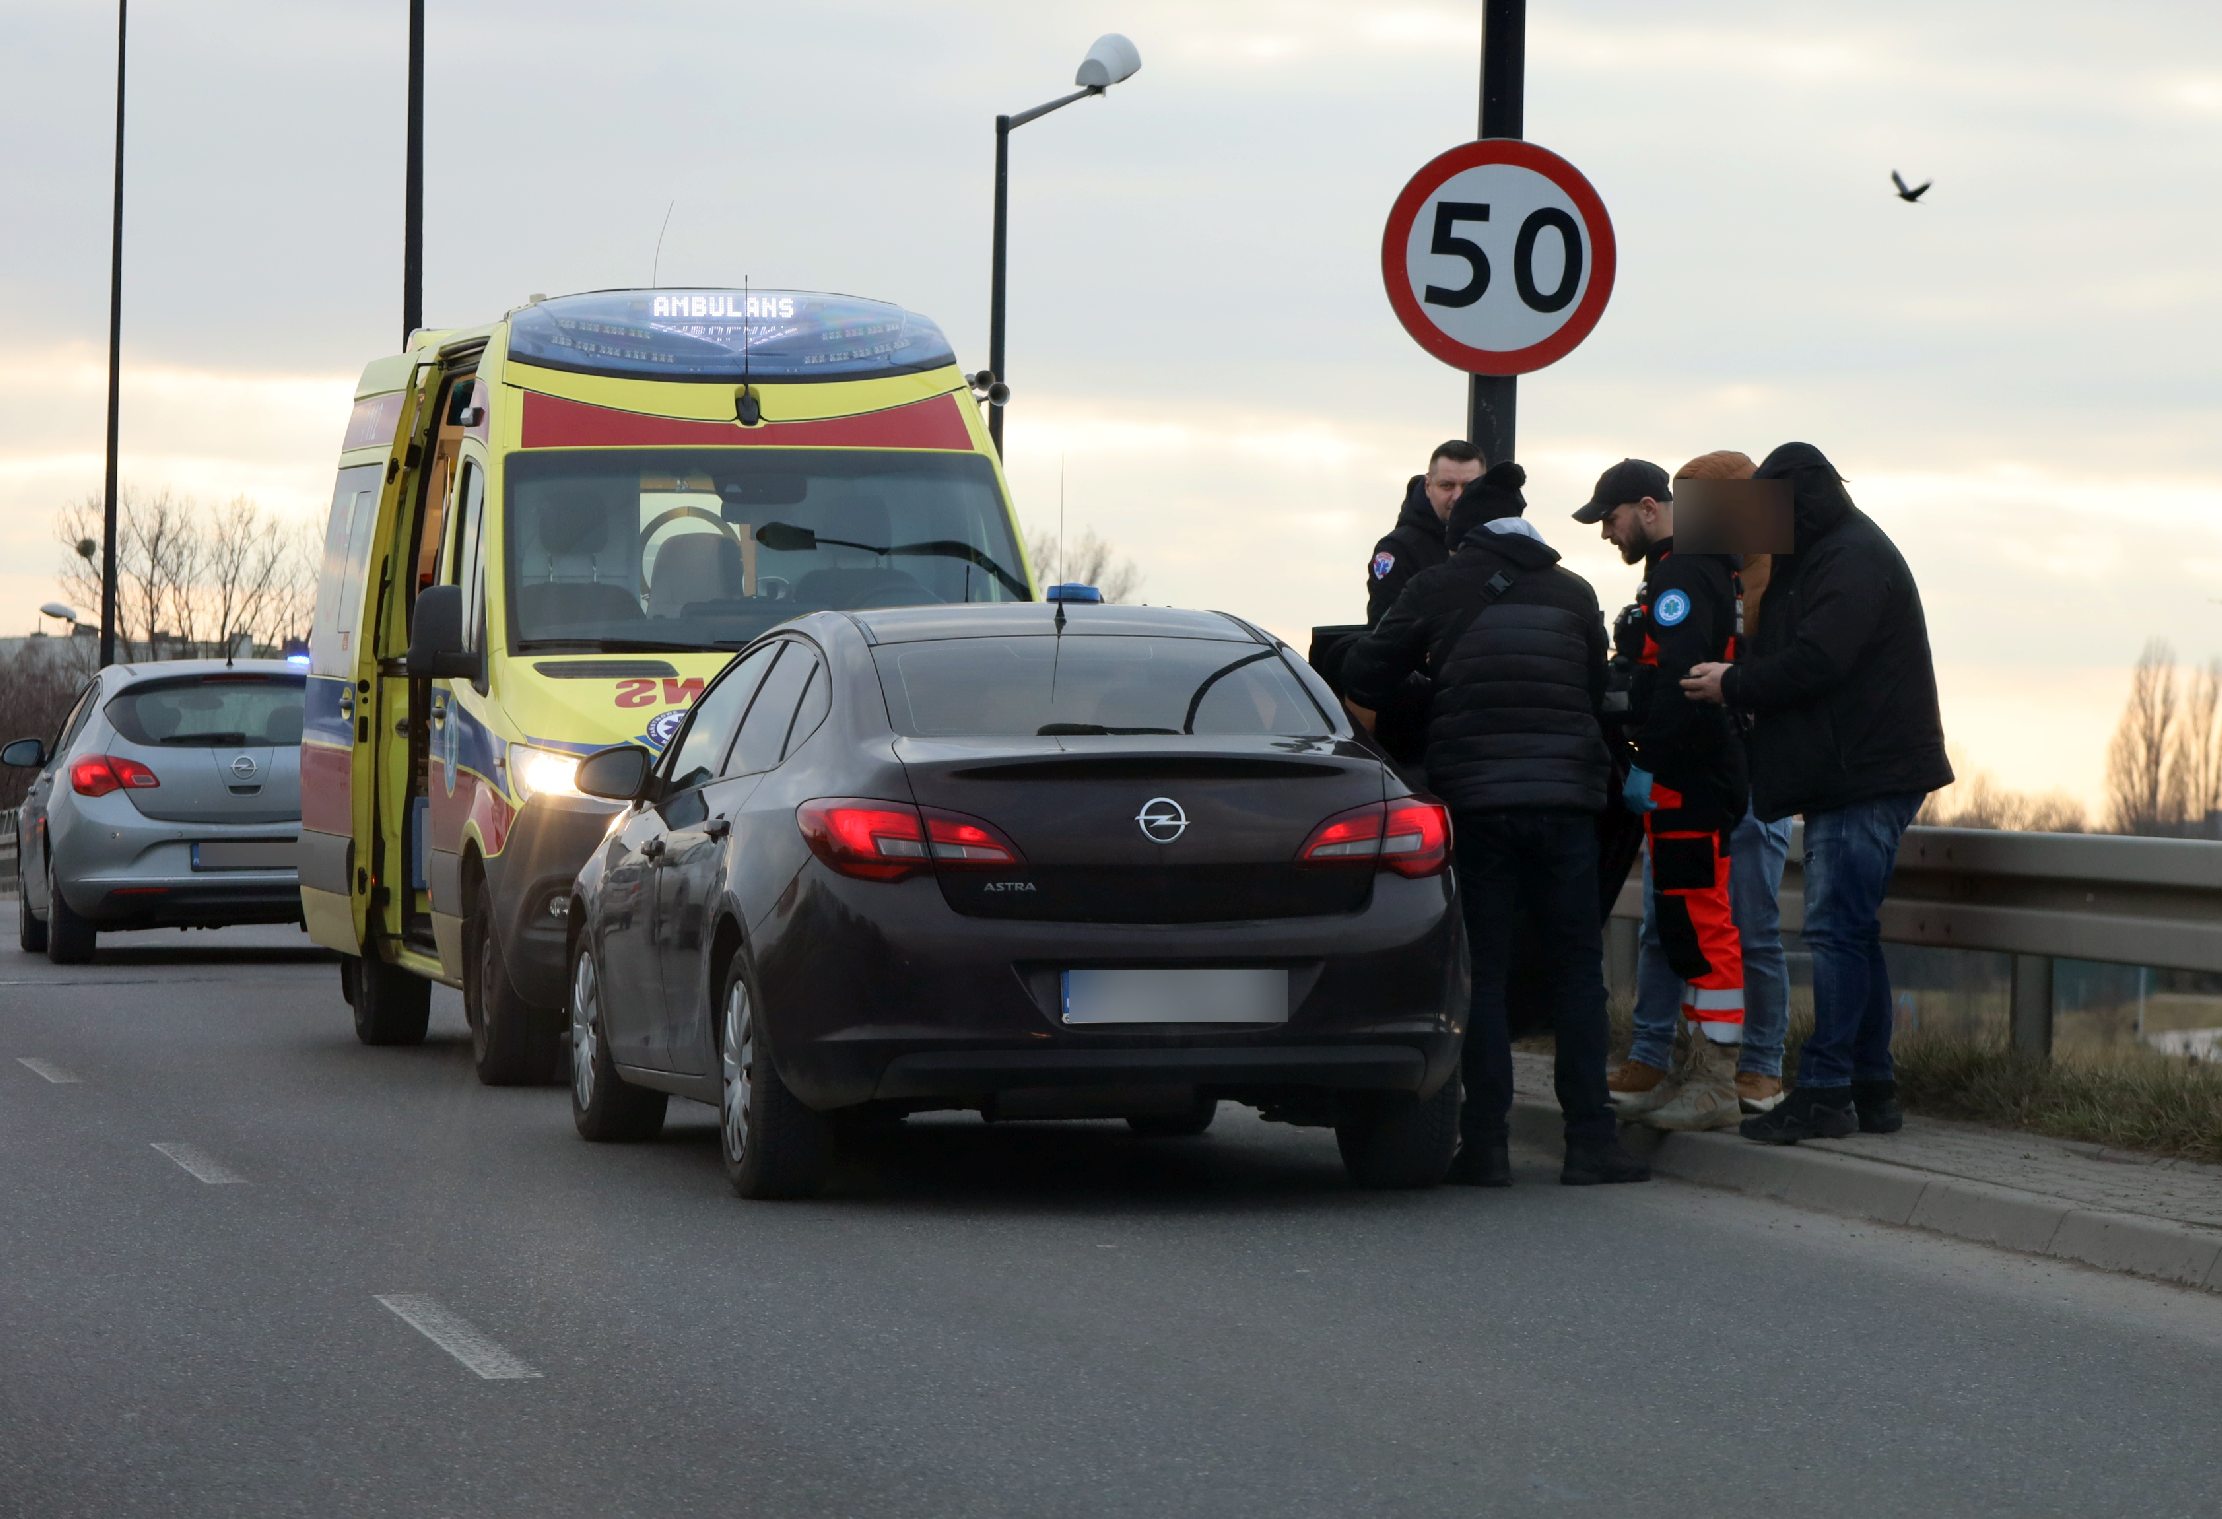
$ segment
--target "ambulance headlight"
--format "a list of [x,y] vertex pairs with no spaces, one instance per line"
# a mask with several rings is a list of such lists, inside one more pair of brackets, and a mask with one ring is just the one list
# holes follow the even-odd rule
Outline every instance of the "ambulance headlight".
[[518,745],[510,750],[510,771],[513,784],[522,797],[529,799],[536,796],[577,797],[582,794],[575,785],[579,757]]

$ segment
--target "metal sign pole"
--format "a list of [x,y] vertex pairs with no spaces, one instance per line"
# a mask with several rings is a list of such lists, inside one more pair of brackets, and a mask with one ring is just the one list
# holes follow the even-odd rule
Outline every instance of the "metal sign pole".
[[[1525,0],[1484,0],[1479,125],[1480,138],[1522,138],[1524,129]],[[1480,449],[1489,466],[1515,457],[1517,376],[1469,376],[1468,438]]]
[[405,350],[411,334],[422,326],[423,152],[423,62],[424,0],[410,0],[407,69],[402,343]]

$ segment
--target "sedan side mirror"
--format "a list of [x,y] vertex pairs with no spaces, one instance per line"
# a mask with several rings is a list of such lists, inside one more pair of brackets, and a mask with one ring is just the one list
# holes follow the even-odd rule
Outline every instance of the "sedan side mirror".
[[463,587],[439,584],[420,591],[413,612],[410,646],[406,658],[407,674],[413,679],[438,678],[477,678],[480,673],[480,657],[465,649]]
[[13,741],[0,748],[0,765],[16,768],[36,769],[42,767],[49,758],[43,739],[32,737]]
[[608,800],[626,802],[641,800],[648,786],[654,758],[646,749],[632,745],[622,745],[596,751],[580,761],[573,782],[582,793]]

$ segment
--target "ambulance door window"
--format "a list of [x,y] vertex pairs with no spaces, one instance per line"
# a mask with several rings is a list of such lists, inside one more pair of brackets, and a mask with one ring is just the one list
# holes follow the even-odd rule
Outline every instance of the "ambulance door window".
[[485,647],[485,570],[483,548],[484,471],[478,460],[465,460],[458,492],[450,582],[463,588],[465,605],[464,626],[465,647],[474,652]]

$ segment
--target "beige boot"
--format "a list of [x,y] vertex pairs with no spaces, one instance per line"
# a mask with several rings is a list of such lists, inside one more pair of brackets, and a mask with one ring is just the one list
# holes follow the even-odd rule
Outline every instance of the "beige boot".
[[1734,1081],[1741,1045],[1719,1043],[1707,1037],[1701,1028],[1692,1028],[1689,1068],[1671,1099],[1642,1116],[1642,1121],[1668,1131],[1696,1131],[1733,1128],[1741,1121],[1740,1097]]

